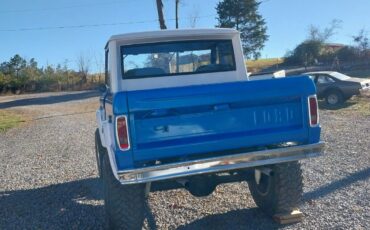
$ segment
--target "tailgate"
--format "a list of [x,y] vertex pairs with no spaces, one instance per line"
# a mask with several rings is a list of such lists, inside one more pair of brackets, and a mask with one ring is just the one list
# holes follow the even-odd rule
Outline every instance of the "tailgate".
[[288,141],[307,142],[308,137],[307,96],[315,93],[315,88],[312,81],[306,77],[297,77],[293,78],[275,79],[260,81],[251,81],[208,85],[162,89],[135,91],[128,92],[128,98],[131,144],[135,161],[160,159],[179,156],[184,157],[198,153],[206,153],[224,150],[275,144]]

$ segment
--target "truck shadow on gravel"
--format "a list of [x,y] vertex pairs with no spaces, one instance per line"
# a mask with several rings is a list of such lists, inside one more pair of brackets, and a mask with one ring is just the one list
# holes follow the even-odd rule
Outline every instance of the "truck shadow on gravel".
[[28,95],[30,96],[30,98],[26,98],[0,103],[0,109],[5,109],[13,107],[23,106],[38,105],[43,105],[59,103],[72,101],[77,100],[81,100],[99,96],[101,94],[97,91],[82,91],[84,92],[72,93],[64,93],[60,95],[54,95],[43,97],[36,97],[32,98],[32,95]]
[[[272,219],[264,215],[259,209],[255,208],[250,208],[252,209],[235,210],[227,212],[228,213],[210,215],[203,218],[195,221],[185,226],[181,226],[179,229],[183,230],[192,229],[278,229],[287,226],[285,225],[279,225],[272,221]],[[324,197],[332,193],[349,186],[355,183],[360,181],[364,181],[370,178],[370,168],[367,168],[351,174],[344,178],[329,183],[317,188],[314,190],[303,195],[303,199],[304,203]]]
[[95,178],[90,178],[81,180],[52,185],[45,187],[32,189],[0,192],[0,229],[30,229],[77,229],[82,226],[86,229],[99,229],[103,228],[104,220],[104,208],[101,201],[103,196],[101,192],[99,179]]
[[[13,191],[0,191],[0,229],[7,229],[11,228],[24,229],[32,228],[35,229],[77,229],[82,227],[85,229],[100,229],[104,228],[104,214],[103,197],[100,180],[96,178],[90,178],[48,186],[39,188]],[[183,230],[192,229],[277,229],[284,226],[278,225],[256,208],[248,208],[250,209],[233,210],[225,213],[217,214],[212,214],[194,221],[177,229]],[[349,186],[357,182],[367,180],[370,176],[370,167],[356,172],[342,179],[326,184],[310,192],[304,194],[304,202],[324,197],[336,191]],[[146,214],[149,229],[157,229],[156,221],[154,216],[149,207]]]
[[[39,188],[11,191],[0,191],[0,229],[7,229],[11,228],[20,229],[81,229],[103,229],[105,226],[104,215],[103,196],[101,184],[98,178],[88,178]],[[273,229],[279,227],[265,216],[256,208],[231,211],[226,213],[211,215],[181,227],[178,229],[208,229],[211,225],[213,230],[219,227],[225,229],[233,229],[242,227],[248,229],[256,229],[256,227],[266,226],[266,229]],[[146,216],[149,229],[158,229],[155,218],[148,205],[146,212]]]
[[365,168],[365,169],[357,171],[358,172],[353,173],[348,176],[333,182],[324,185],[310,192],[304,194],[303,199],[305,202],[308,201],[318,199],[323,197],[337,190],[342,189],[351,185],[359,181],[363,181],[368,179],[369,177],[370,179],[370,168]]
[[180,226],[177,230],[183,230],[206,229],[267,229],[279,229],[281,226],[276,223],[269,217],[265,215],[257,208],[250,208],[248,209],[233,210],[225,213],[220,214],[216,214],[210,215],[198,220],[184,226]]

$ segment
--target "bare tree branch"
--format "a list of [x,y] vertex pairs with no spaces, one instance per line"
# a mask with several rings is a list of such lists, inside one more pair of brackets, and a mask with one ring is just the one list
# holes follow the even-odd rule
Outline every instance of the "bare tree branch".
[[98,56],[95,52],[94,55],[94,61],[97,68],[98,74],[98,83],[101,83],[101,81],[103,73],[103,56],[102,54],[98,54]]
[[310,25],[308,31],[308,40],[316,41],[325,42],[334,35],[336,34],[337,30],[341,28],[342,21],[337,19],[335,19],[331,21],[328,27],[327,27],[322,30],[317,26],[313,25]]
[[81,77],[81,83],[83,84],[87,82],[87,76],[89,72],[90,66],[90,60],[87,56],[82,53],[80,53],[80,54],[77,58],[77,60],[76,60],[79,71],[79,73]]
[[359,53],[359,56],[368,56],[365,54],[367,54],[370,44],[369,38],[367,32],[364,30],[366,29],[361,29],[357,35],[353,36],[352,35],[353,40],[356,45],[356,47]]
[[189,24],[191,28],[195,28],[198,20],[199,18],[199,8],[194,5],[193,4],[193,8],[190,14],[189,19]]

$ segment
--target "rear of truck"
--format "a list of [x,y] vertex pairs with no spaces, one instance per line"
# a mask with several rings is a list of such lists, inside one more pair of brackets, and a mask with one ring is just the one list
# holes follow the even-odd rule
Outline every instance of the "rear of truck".
[[[228,30],[205,31],[201,37],[197,31],[182,33],[170,32],[144,39],[145,34],[141,34],[140,41],[132,45],[133,35],[114,39],[106,46],[114,60],[107,62],[109,73],[113,75],[109,82],[110,92],[106,92],[102,98],[102,105],[97,114],[99,129],[97,133],[97,149],[98,163],[106,188],[106,205],[111,217],[110,222],[115,226],[127,225],[132,227],[141,224],[143,217],[142,210],[133,212],[129,207],[134,202],[136,207],[144,207],[145,194],[151,191],[182,187],[188,189],[193,195],[202,196],[210,194],[218,184],[241,181],[248,181],[252,195],[258,206],[271,215],[291,212],[297,208],[302,192],[301,170],[297,160],[320,155],[324,144],[320,140],[320,130],[318,108],[314,83],[307,76],[259,81],[248,81],[238,35],[236,31]],[[117,217],[121,209],[128,213]],[[114,208],[113,203],[120,203],[118,210]]]
[[[117,148],[120,144],[127,145],[123,149],[116,148],[115,154],[120,180],[124,183],[130,183],[147,182],[201,173],[197,170],[188,169],[180,173],[176,171],[167,175],[144,174],[146,172],[159,173],[162,167],[167,170],[169,164],[175,165],[187,162],[209,161],[209,158],[223,159],[227,159],[236,154],[245,153],[247,158],[249,151],[266,150],[282,146],[299,147],[319,145],[320,131],[315,90],[311,80],[306,77],[284,79],[233,83],[211,85],[135,91],[116,95],[113,100],[114,106],[123,106],[128,109],[124,111],[117,108],[116,120],[117,140],[125,140],[124,143],[117,143]],[[289,158],[280,159],[281,155],[271,155],[271,162],[288,162]],[[298,157],[304,158],[308,156],[303,152],[299,155],[283,155],[296,161]],[[125,124],[127,131],[121,132],[118,123],[122,120]],[[253,160],[253,164],[265,164],[266,158],[261,163]],[[127,133],[127,137],[119,138]],[[225,169],[233,166],[229,164]],[[237,167],[245,167],[241,164]]]

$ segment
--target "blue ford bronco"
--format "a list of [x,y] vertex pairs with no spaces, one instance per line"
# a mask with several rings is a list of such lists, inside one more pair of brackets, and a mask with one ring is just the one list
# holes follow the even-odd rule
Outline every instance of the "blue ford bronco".
[[97,163],[100,177],[104,188],[105,206],[107,222],[111,228],[140,229],[143,223],[146,198],[151,191],[185,188],[194,196],[206,196],[212,193],[219,184],[247,181],[252,196],[257,206],[267,214],[273,216],[291,212],[297,209],[302,195],[302,175],[299,160],[320,155],[324,145],[320,140],[320,127],[315,85],[308,76],[252,81],[248,79],[238,30],[230,29],[190,29],[134,33],[112,36],[105,47],[105,76],[106,82],[96,115],[98,126],[95,135]]

